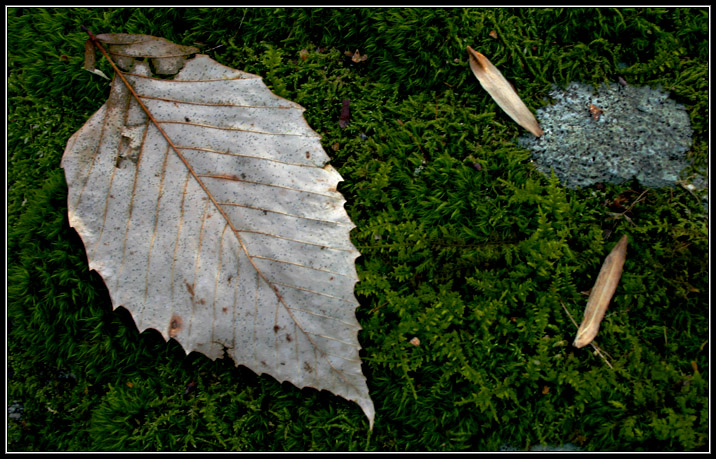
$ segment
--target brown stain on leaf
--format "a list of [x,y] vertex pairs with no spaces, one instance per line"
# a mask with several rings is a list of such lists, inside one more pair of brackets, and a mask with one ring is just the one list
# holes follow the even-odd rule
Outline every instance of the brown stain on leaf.
[[187,290],[191,296],[193,302],[194,295],[195,295],[194,291],[194,287],[193,284],[189,284],[185,279],[185,285]]
[[168,333],[170,338],[176,337],[179,332],[183,329],[183,321],[181,317],[177,315],[173,315],[170,321]]

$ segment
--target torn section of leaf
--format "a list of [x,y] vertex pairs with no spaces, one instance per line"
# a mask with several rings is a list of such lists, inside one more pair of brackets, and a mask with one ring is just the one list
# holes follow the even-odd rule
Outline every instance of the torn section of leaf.
[[594,286],[591,291],[585,311],[583,320],[578,329],[576,338],[573,345],[578,348],[584,347],[592,342],[598,333],[601,323],[621,277],[626,255],[627,243],[627,237],[625,234],[615,246],[605,260],[601,268]]
[[543,133],[535,117],[526,106],[510,84],[501,73],[485,56],[468,46],[467,49],[469,56],[470,67],[482,86],[495,101],[513,120],[539,138]]
[[[354,287],[358,279],[354,263],[359,254],[348,236],[354,226],[344,208],[345,198],[335,189],[342,178],[329,164],[318,135],[306,124],[301,106],[274,95],[258,76],[224,66],[208,57],[158,38],[140,35],[107,34],[95,37],[109,46],[108,54],[119,58],[122,78],[114,78],[108,100],[69,140],[62,161],[68,185],[68,218],[83,240],[90,268],[99,272],[108,288],[114,308],[124,306],[132,315],[139,330],[156,329],[167,339],[176,339],[187,352],[198,351],[215,360],[225,354],[241,365],[295,385],[329,391],[359,404],[373,426],[374,408],[361,367]],[[173,79],[155,78],[154,72],[177,73]]]
[[129,71],[137,60],[145,58],[150,59],[156,74],[165,75],[175,74],[182,68],[187,57],[199,52],[198,48],[192,46],[178,45],[162,38],[144,35],[119,33],[117,34],[101,34],[96,36],[97,40],[110,46],[110,54],[112,58],[122,70]]

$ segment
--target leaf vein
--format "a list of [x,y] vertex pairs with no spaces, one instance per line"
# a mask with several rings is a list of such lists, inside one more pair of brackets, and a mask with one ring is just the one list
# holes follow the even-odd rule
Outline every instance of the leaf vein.
[[[356,343],[351,343],[341,340],[337,338],[308,331],[304,330],[303,329],[304,333],[330,340],[342,343],[352,347],[357,347]],[[322,351],[323,353],[327,355],[331,355],[324,351]]]
[[353,277],[346,274],[336,272],[307,265],[289,261],[272,258],[258,255],[253,255],[252,258],[275,262],[285,264],[291,265],[299,267],[313,270],[323,272],[330,274],[336,275],[352,279]]
[[303,291],[314,294],[331,298],[337,299],[352,305],[357,304],[356,302],[347,300],[344,298],[316,291],[301,287],[280,282],[274,281],[273,284],[280,285],[285,287]]
[[288,309],[294,310],[331,320],[337,321],[343,324],[351,327],[361,329],[360,325],[353,323],[347,322],[341,319],[331,316],[321,314],[301,308],[287,306]]
[[[330,198],[336,198],[337,196],[318,192],[289,187],[282,185],[272,184],[266,183],[243,179],[236,177],[228,177],[223,175],[203,174],[196,174],[197,177],[201,177],[232,181],[245,183],[252,184],[269,187],[284,189],[290,191],[294,191],[302,193],[307,193],[325,197]],[[229,205],[231,203],[225,203]]]
[[258,234],[275,238],[285,240],[302,244],[315,246],[323,248],[326,250],[333,250],[347,252],[355,252],[355,250],[347,248],[343,248],[327,246],[323,244],[316,243],[298,240],[270,233],[263,232],[254,230],[236,230],[236,232],[241,233],[249,233]]
[[294,163],[261,156],[234,153],[227,151],[225,152],[206,148],[185,146],[177,146],[178,149],[183,150],[191,150],[202,151],[219,154],[240,157],[256,159],[278,163],[293,166],[303,167],[307,167],[312,169],[317,166],[313,164]]
[[[243,80],[260,79],[261,77],[245,73],[245,74],[230,78],[207,79],[201,80],[171,80],[172,83],[194,83],[215,82],[230,81]],[[137,74],[135,73],[127,73],[129,72],[123,74],[135,78],[139,78],[158,81],[166,83],[166,79]]]
[[[288,109],[300,110],[296,107],[288,106],[277,106],[255,105],[224,103],[217,103],[195,102],[175,99],[150,96],[139,94],[142,99],[156,100],[164,102],[168,102],[178,104],[197,105],[211,107],[228,107],[247,108],[270,109],[290,110]],[[194,124],[193,122],[188,124]]]
[[272,132],[257,130],[238,128],[226,127],[181,121],[173,120],[157,120],[157,124],[177,124],[198,126],[204,128],[211,129],[235,131],[248,132],[259,134],[277,136],[290,136],[321,139],[320,137],[298,133]]
[[[233,203],[227,202],[218,202],[219,205],[231,206],[235,207],[239,207],[265,212],[269,212],[281,215],[300,219],[313,221],[340,226],[353,227],[353,225],[335,221],[315,218],[298,215],[285,212],[258,207],[242,204]],[[234,180],[232,179],[226,179],[229,180]]]

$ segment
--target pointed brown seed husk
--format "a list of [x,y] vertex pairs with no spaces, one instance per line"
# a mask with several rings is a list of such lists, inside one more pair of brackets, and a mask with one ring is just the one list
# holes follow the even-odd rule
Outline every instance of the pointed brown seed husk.
[[600,324],[603,318],[620,279],[625,261],[627,244],[627,237],[625,234],[615,246],[605,260],[589,297],[585,311],[583,320],[577,332],[576,338],[573,344],[575,347],[580,348],[590,344],[597,334],[599,330]]
[[95,52],[95,47],[92,39],[87,39],[85,43],[85,60],[84,69],[90,72],[109,80],[110,78],[105,75],[101,70],[95,68],[96,59]]
[[468,46],[469,61],[471,69],[483,87],[495,101],[513,120],[533,134],[539,137],[544,134],[536,119],[509,83],[500,72],[485,56]]
[[84,68],[90,72],[94,71],[95,67],[95,62],[96,60],[94,43],[91,39],[87,39],[85,43],[85,63]]

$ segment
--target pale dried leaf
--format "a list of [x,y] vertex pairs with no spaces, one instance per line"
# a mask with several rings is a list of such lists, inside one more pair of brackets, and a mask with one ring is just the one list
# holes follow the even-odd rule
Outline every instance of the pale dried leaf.
[[584,347],[592,342],[598,333],[600,325],[620,280],[626,255],[627,243],[627,237],[625,234],[615,246],[605,260],[601,268],[594,286],[591,291],[585,311],[583,320],[578,329],[576,338],[573,345],[578,348]]
[[[359,404],[373,426],[374,409],[361,368],[354,287],[358,279],[354,261],[359,255],[348,235],[354,226],[343,207],[345,200],[336,188],[342,177],[329,164],[318,135],[306,124],[301,106],[274,95],[258,76],[228,68],[201,54],[188,59],[197,49],[178,46],[156,37],[108,33],[96,38],[110,46],[109,53],[120,58],[124,76],[152,116],[148,115],[122,80],[115,76],[108,101],[69,140],[62,161],[69,189],[68,202],[69,221],[85,243],[90,268],[99,272],[108,287],[114,308],[123,306],[131,312],[139,330],[157,329],[165,339],[175,338],[187,352],[198,351],[215,360],[226,353],[238,364],[299,386],[327,390]],[[145,58],[149,58],[155,71],[178,72],[174,79],[155,79]]]
[[471,69],[483,87],[495,101],[513,120],[533,134],[538,137],[542,136],[543,132],[536,119],[515,91],[510,83],[506,80],[502,74],[485,56],[468,46],[469,61]]

